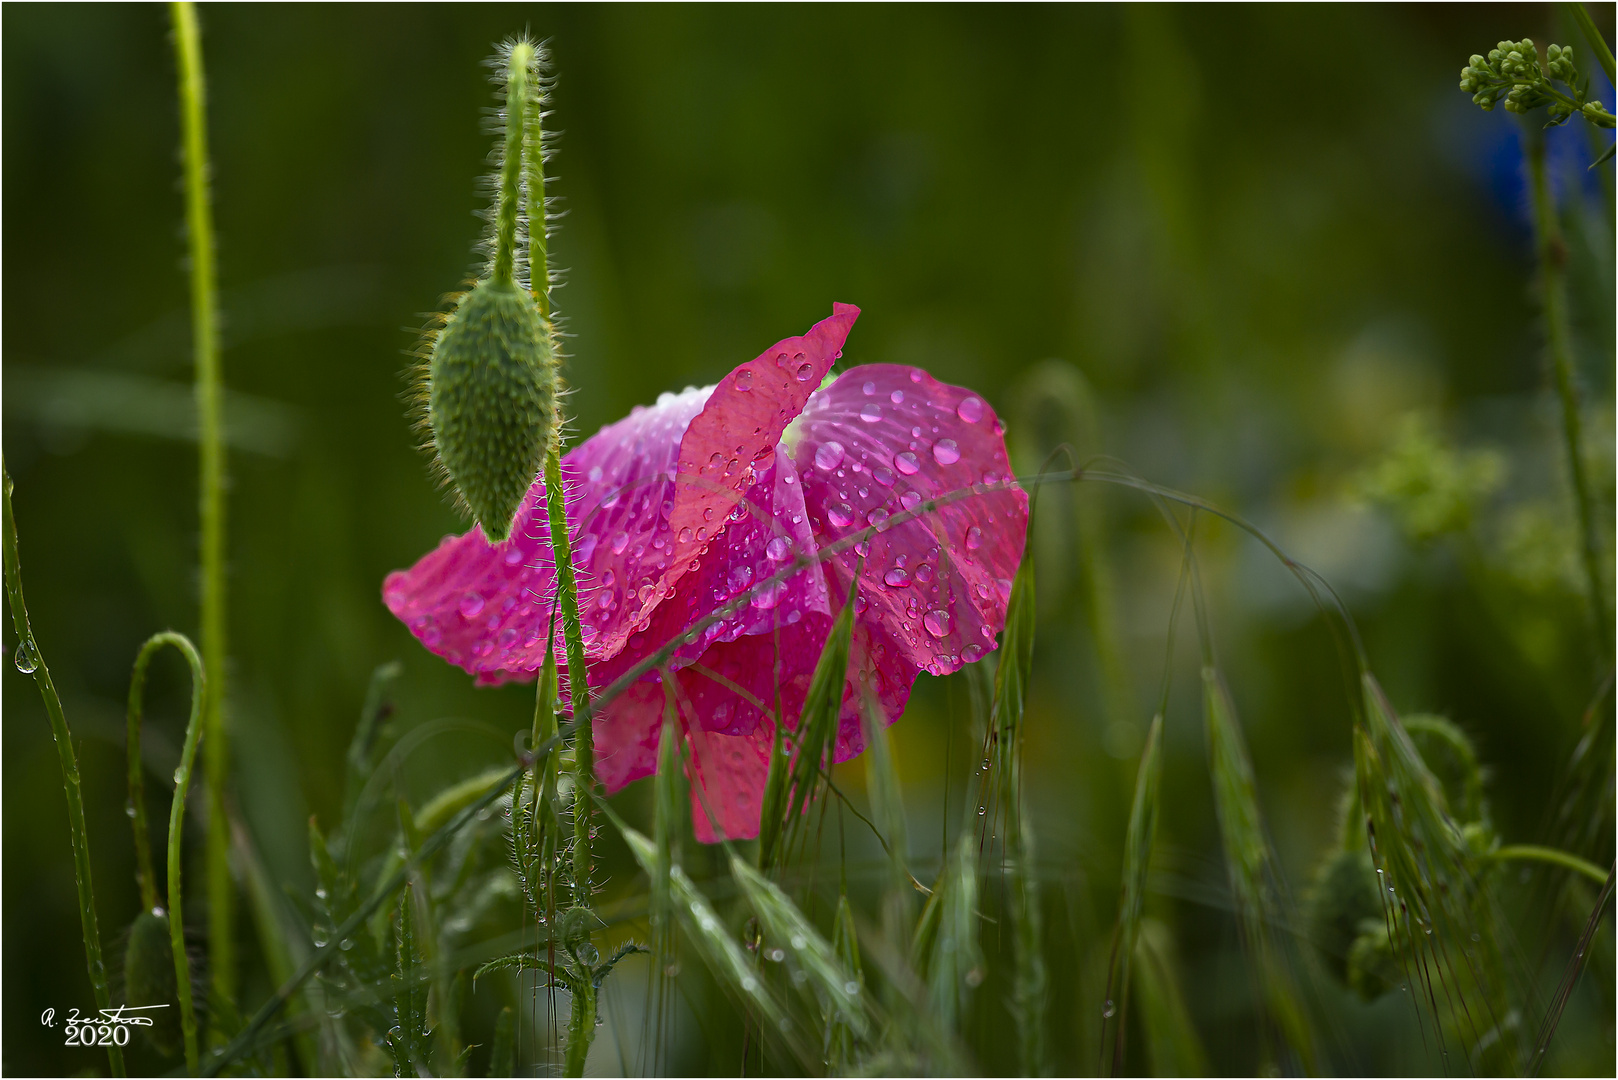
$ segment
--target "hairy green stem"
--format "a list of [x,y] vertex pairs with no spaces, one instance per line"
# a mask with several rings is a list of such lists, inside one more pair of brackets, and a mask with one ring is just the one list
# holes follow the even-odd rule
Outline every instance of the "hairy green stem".
[[529,286],[542,315],[549,323],[551,317],[550,288],[546,228],[543,118],[544,87],[540,80],[539,66],[544,59],[533,46],[527,46],[531,64],[532,96],[525,111],[525,142],[526,196],[525,215],[528,233]]
[[490,281],[509,285],[514,279],[517,239],[524,160],[524,144],[528,96],[527,82],[532,50],[525,42],[512,47],[507,67],[505,139],[499,177],[500,184],[496,222],[495,248],[490,270]]
[[1540,272],[1546,339],[1561,410],[1565,452],[1578,515],[1582,559],[1600,657],[1611,658],[1613,641],[1600,564],[1600,549],[1595,500],[1584,459],[1582,443],[1582,423],[1571,346],[1566,277],[1567,252],[1549,182],[1543,130],[1530,126],[1525,132]]
[[1492,861],[1536,861],[1550,864],[1574,871],[1600,885],[1606,882],[1608,874],[1597,866],[1575,855],[1558,849],[1534,845],[1508,845],[1496,849],[1486,855]]
[[235,896],[229,864],[230,840],[224,793],[229,764],[228,745],[224,729],[224,705],[226,696],[225,457],[221,400],[222,383],[217,324],[217,281],[209,184],[205,84],[199,29],[193,3],[174,2],[171,11],[178,70],[189,265],[200,469],[201,572],[201,653],[210,677],[203,707],[208,746],[205,758],[208,827],[206,849],[210,964],[215,992],[226,1000],[235,1000],[234,920]]
[[[3,568],[6,591],[18,644],[18,667],[33,676],[42,696],[58,754],[64,784],[83,937],[89,976],[98,1010],[110,1008],[107,974],[103,960],[94,896],[81,782],[75,753],[59,697],[30,626],[21,583],[18,545],[11,500],[13,482],[0,462],[0,486],[3,490],[3,533]],[[110,1069],[115,1076],[125,1075],[121,1050],[116,1046],[108,1046]]]
[[184,655],[192,674],[192,700],[180,765],[175,774],[175,790],[170,811],[167,846],[167,907],[188,1073],[196,1075],[198,1063],[197,1030],[188,958],[184,941],[182,870],[182,835],[184,810],[197,747],[203,733],[202,711],[207,689],[203,662],[191,640],[175,631],[156,633],[144,643],[135,660],[128,705],[128,748],[131,802],[143,903],[148,911],[158,907],[147,832],[140,754],[140,733],[143,717],[143,695],[149,661],[164,645],[172,645]]
[[1563,7],[1581,31],[1587,43],[1595,54],[1609,81],[1618,83],[1618,78],[1615,74],[1614,56],[1584,5],[1577,2],[1567,2]]
[[[560,472],[560,447],[554,441],[546,458],[545,485],[551,539],[557,573],[557,602],[560,607],[566,645],[567,672],[574,726],[574,843],[572,853],[576,906],[589,908],[592,895],[592,849],[591,826],[594,787],[592,709],[577,601],[577,589]],[[582,1076],[584,1060],[594,1035],[594,989],[588,969],[575,972],[569,1028],[570,1036],[565,1063],[568,1077]]]

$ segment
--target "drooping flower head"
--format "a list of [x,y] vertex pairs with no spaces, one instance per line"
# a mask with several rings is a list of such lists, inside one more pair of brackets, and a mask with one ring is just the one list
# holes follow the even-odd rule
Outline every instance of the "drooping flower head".
[[[564,456],[562,467],[591,688],[599,690],[740,597],[747,600],[677,649],[667,666],[691,754],[693,815],[699,839],[756,837],[776,718],[795,728],[811,675],[836,615],[858,577],[855,626],[835,757],[842,761],[862,751],[861,703],[874,698],[890,723],[901,714],[918,673],[946,674],[994,649],[1027,530],[1027,495],[1012,483],[1001,423],[982,398],[908,366],[857,366],[826,382],[859,309],[842,304],[802,337],[787,338],[710,387],[671,394],[605,428]],[[524,498],[508,541],[492,545],[478,528],[444,541],[409,570],[394,572],[384,582],[383,600],[427,648],[490,684],[533,677],[549,649],[554,576],[541,481]],[[666,692],[655,670],[598,708],[594,721],[598,776],[610,792],[654,771]],[[800,569],[768,582],[806,556]]]

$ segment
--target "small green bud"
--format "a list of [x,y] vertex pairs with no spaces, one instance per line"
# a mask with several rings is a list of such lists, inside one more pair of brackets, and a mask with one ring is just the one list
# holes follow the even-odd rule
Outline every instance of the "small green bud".
[[584,906],[574,906],[563,912],[557,919],[557,931],[563,945],[568,951],[576,953],[589,941],[594,915]]
[[175,965],[168,916],[160,911],[147,911],[138,916],[130,927],[124,962],[125,1004],[132,1006],[164,1005],[168,1008],[152,1009],[143,1014],[152,1018],[152,1025],[143,1029],[151,1045],[161,1054],[171,1057],[180,1051],[181,1028]]
[[557,403],[557,363],[550,328],[541,317],[532,295],[513,281],[484,280],[464,296],[433,343],[428,372],[428,418],[439,459],[458,492],[492,543],[506,540],[521,502],[538,475],[554,429]]

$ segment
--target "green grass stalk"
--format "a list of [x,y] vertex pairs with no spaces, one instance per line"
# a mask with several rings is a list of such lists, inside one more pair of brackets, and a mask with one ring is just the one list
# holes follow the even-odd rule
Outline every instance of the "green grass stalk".
[[1569,2],[1561,5],[1579,28],[1587,43],[1595,54],[1610,83],[1618,83],[1618,77],[1615,73],[1614,55],[1583,3]]
[[1568,254],[1548,176],[1544,132],[1535,125],[1527,125],[1525,135],[1546,340],[1556,390],[1560,406],[1564,448],[1577,511],[1581,556],[1601,664],[1612,658],[1613,634],[1601,565],[1601,544],[1596,517],[1597,503],[1584,457],[1581,410],[1573,362],[1566,271]]
[[187,660],[192,676],[192,702],[179,767],[175,773],[175,789],[170,811],[167,846],[167,909],[188,1074],[196,1075],[198,1064],[197,1028],[188,957],[184,944],[182,835],[185,805],[199,741],[203,735],[203,708],[208,694],[203,661],[190,639],[176,632],[166,631],[151,636],[140,649],[134,667],[128,705],[128,750],[130,774],[130,791],[143,902],[148,911],[157,907],[146,823],[143,785],[140,781],[140,734],[143,717],[143,695],[148,666],[155,653],[167,644],[177,648]]
[[[81,782],[76,756],[60,699],[30,626],[21,582],[18,543],[11,500],[13,482],[0,463],[0,487],[3,491],[3,535],[3,568],[7,596],[18,641],[17,667],[33,676],[43,698],[63,776],[82,929],[89,977],[98,1010],[111,1007],[95,904]],[[125,1076],[122,1050],[112,1045],[108,1050],[110,1068],[114,1076]]]
[[1136,953],[1148,873],[1154,841],[1162,770],[1162,737],[1163,719],[1161,713],[1152,720],[1141,756],[1133,802],[1125,840],[1123,881],[1118,921],[1113,937],[1102,1017],[1101,1073],[1114,1076],[1122,1069],[1131,966]]
[[205,80],[199,30],[194,4],[175,1],[170,8],[177,62],[187,227],[200,470],[201,576],[201,653],[207,671],[211,673],[203,708],[207,745],[205,764],[208,827],[206,851],[210,965],[215,993],[225,1000],[235,1000],[234,918],[235,894],[229,864],[230,839],[224,796],[230,758],[224,723],[227,640],[225,557],[225,454],[222,412],[222,381],[217,320],[217,282],[213,225],[210,201]]

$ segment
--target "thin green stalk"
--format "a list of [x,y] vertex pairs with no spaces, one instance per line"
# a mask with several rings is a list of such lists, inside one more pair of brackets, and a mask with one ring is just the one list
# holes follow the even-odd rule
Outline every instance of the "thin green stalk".
[[1563,4],[1564,8],[1579,28],[1588,44],[1597,57],[1610,83],[1618,83],[1618,78],[1615,74],[1614,56],[1589,13],[1582,3],[1571,2]]
[[1578,873],[1598,884],[1605,884],[1608,874],[1597,866],[1573,854],[1556,849],[1535,845],[1520,844],[1503,846],[1489,853],[1487,857],[1495,861],[1535,861],[1555,865]]
[[200,471],[201,579],[201,650],[206,670],[212,673],[203,707],[208,746],[205,762],[208,831],[206,848],[210,959],[214,989],[224,1000],[235,1000],[234,918],[235,896],[229,865],[230,837],[223,799],[230,759],[224,727],[224,704],[226,696],[225,459],[221,397],[222,382],[217,325],[217,280],[209,186],[205,82],[199,30],[194,4],[174,1],[171,12],[177,61],[187,226]]
[[[89,977],[98,1010],[111,1007],[95,904],[81,784],[75,753],[59,697],[30,626],[21,583],[18,545],[11,500],[13,481],[0,462],[0,485],[3,489],[3,534],[3,566],[6,591],[18,644],[16,662],[19,669],[33,675],[44,701],[63,776],[82,928]],[[125,1075],[121,1050],[115,1046],[108,1047],[110,1068],[115,1077]]]
[[1549,182],[1543,130],[1530,126],[1525,133],[1541,281],[1546,340],[1561,408],[1564,444],[1579,522],[1582,559],[1600,657],[1611,657],[1613,641],[1600,565],[1600,542],[1596,517],[1596,501],[1583,457],[1580,405],[1574,375],[1566,280],[1567,251]]
[[197,1030],[188,959],[184,939],[181,839],[185,805],[197,747],[203,733],[202,713],[207,684],[202,660],[189,637],[169,630],[150,636],[139,651],[134,665],[128,707],[128,754],[130,766],[130,792],[143,903],[148,911],[159,907],[152,868],[141,778],[140,734],[143,717],[143,693],[150,659],[165,645],[172,645],[182,653],[190,666],[192,678],[192,700],[179,769],[175,772],[175,790],[170,812],[167,846],[167,907],[188,1074],[196,1075],[198,1064]]

